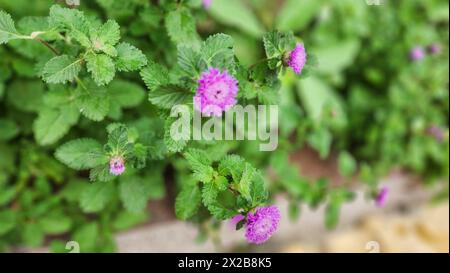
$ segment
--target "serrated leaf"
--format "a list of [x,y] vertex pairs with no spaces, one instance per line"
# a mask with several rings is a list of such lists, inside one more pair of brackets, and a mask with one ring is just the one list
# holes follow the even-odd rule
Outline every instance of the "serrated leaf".
[[110,106],[110,98],[108,93],[106,89],[99,87],[95,86],[95,84],[89,84],[84,85],[79,85],[76,90],[76,94],[75,103],[79,109],[82,115],[94,121],[101,121],[108,114]]
[[116,176],[110,173],[110,171],[109,164],[105,164],[101,165],[91,169],[89,175],[89,177],[90,181],[95,182],[107,182],[112,180],[117,177]]
[[179,139],[175,140],[171,135],[171,127],[174,121],[174,118],[169,118],[165,121],[164,130],[165,128],[164,135],[164,142],[165,146],[169,152],[181,152],[186,146],[188,142],[189,136],[184,136],[184,135]]
[[82,59],[75,59],[66,55],[60,55],[62,56],[57,56],[48,61],[45,65],[42,72],[42,79],[48,83],[64,83],[74,80],[80,71],[82,67],[81,65]]
[[33,130],[35,137],[36,141],[41,145],[47,145],[52,144],[64,136],[69,131],[72,126],[76,124],[79,118],[79,112],[73,105],[68,107],[63,107],[55,109],[49,108],[44,108],[39,114],[33,125]]
[[202,58],[206,63],[210,67],[219,68],[223,70],[227,70],[230,72],[234,71],[234,59],[233,40],[231,36],[224,34],[220,33],[211,36],[207,38],[203,45],[201,49],[201,54]]
[[140,74],[143,80],[147,87],[150,91],[154,91],[157,87],[162,86],[169,84],[170,79],[169,78],[169,72],[167,68],[166,67],[156,63],[152,61],[150,61],[148,65],[143,69],[141,70]]
[[79,139],[68,142],[57,149],[55,153],[56,158],[71,168],[78,170],[90,169],[98,166],[107,163],[109,159],[107,155],[103,152],[102,145],[95,140],[91,139],[83,138],[85,139]]
[[185,157],[194,173],[194,177],[204,183],[208,183],[212,181],[214,172],[214,170],[211,166],[212,163],[208,155],[204,151],[197,149],[190,149],[184,153],[184,157]]
[[219,164],[218,168],[219,174],[223,175],[224,176],[231,175],[234,181],[238,181],[240,180],[243,169],[244,163],[245,165],[245,160],[242,158],[236,155],[228,155],[222,159]]
[[17,32],[13,21],[10,15],[2,10],[0,10],[0,44],[2,44],[6,43],[11,40],[16,39],[21,39],[25,37]]
[[125,177],[120,180],[119,191],[119,195],[122,202],[124,206],[129,212],[136,213],[142,212],[146,207],[149,197],[146,187],[141,178],[133,176],[134,177]]
[[90,185],[84,191],[81,196],[80,202],[80,206],[84,212],[90,213],[97,212],[103,210],[107,204],[114,196],[114,184],[105,182],[98,182]]
[[245,164],[241,178],[238,183],[238,188],[240,193],[245,199],[250,200],[251,200],[251,187],[253,178],[255,173],[255,169],[248,163],[245,163]]
[[263,41],[266,54],[267,58],[281,58],[283,54],[287,51],[292,49],[295,45],[295,38],[292,32],[282,33],[278,31],[274,30],[265,34],[263,37]]
[[115,59],[115,63],[118,71],[126,71],[124,72],[134,71],[139,69],[147,64],[147,59],[145,55],[137,48],[127,43],[120,43],[117,47],[117,58]]
[[165,86],[160,86],[154,90],[149,92],[149,101],[161,108],[167,109],[171,109],[175,105],[185,104],[191,102],[193,95],[186,89],[182,87],[175,85],[163,85]]
[[168,13],[165,18],[165,24],[168,34],[174,43],[179,44],[185,44],[194,45],[198,44],[198,35],[196,31],[196,25],[195,20],[188,9],[184,8],[179,8]]
[[115,74],[115,66],[113,60],[108,56],[104,54],[88,54],[86,57],[87,64],[87,68],[88,72],[92,73],[92,77],[97,85],[103,85],[107,84],[114,78]]
[[175,212],[178,219],[185,220],[191,218],[197,211],[201,203],[201,193],[199,188],[197,184],[193,185],[185,185],[177,196],[175,203]]
[[177,59],[178,65],[183,73],[187,76],[191,78],[195,78],[199,76],[202,70],[206,69],[206,63],[202,66],[200,53],[191,47],[182,44],[177,47]]
[[64,8],[58,5],[54,5],[50,8],[49,17],[49,23],[50,27],[59,29],[68,30],[67,34],[74,39],[79,42],[82,46],[86,47],[91,47],[91,42],[88,37],[90,25],[88,21],[82,12],[78,10],[74,9]]
[[98,30],[94,29],[91,29],[91,40],[92,40],[94,44],[94,49],[95,47],[95,43],[97,42],[103,45],[109,44],[113,46],[117,44],[119,42],[120,38],[120,27],[116,21],[112,20],[109,20],[101,26]]

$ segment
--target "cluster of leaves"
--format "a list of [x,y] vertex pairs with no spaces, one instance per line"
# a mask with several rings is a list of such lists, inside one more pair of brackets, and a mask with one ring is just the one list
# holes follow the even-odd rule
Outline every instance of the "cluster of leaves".
[[255,208],[263,204],[267,201],[268,195],[263,176],[260,172],[242,158],[236,155],[227,155],[218,162],[214,162],[205,151],[198,149],[190,148],[183,154],[193,172],[193,178],[192,183],[184,183],[175,203],[176,213],[179,218],[185,220],[193,217],[202,205],[218,220],[223,220],[228,219],[238,214],[245,215]]
[[[204,234],[218,228],[220,222],[237,214],[246,214],[256,207],[268,203],[274,194],[286,192],[290,202],[289,215],[294,219],[298,217],[302,203],[311,207],[326,206],[325,226],[332,228],[338,223],[341,205],[355,198],[347,185],[332,185],[324,178],[315,180],[302,176],[288,160],[288,154],[308,145],[324,159],[337,154],[339,173],[350,180],[357,174],[368,184],[370,192],[376,190],[379,178],[398,165],[423,176],[428,181],[439,181],[448,176],[449,143],[448,138],[438,142],[427,130],[432,124],[448,131],[448,53],[432,56],[419,63],[412,63],[408,57],[409,49],[418,44],[438,43],[448,46],[448,12],[448,2],[442,0],[390,2],[381,8],[350,0],[332,1],[326,5],[324,0],[286,0],[278,7],[279,1],[214,0],[210,10],[202,10],[200,0],[171,1],[111,0],[83,1],[78,9],[55,5],[53,0],[17,0],[1,2],[0,10],[0,251],[16,245],[40,246],[50,237],[53,251],[64,251],[66,237],[79,242],[83,251],[114,251],[113,232],[148,221],[147,201],[165,197],[167,182],[176,181],[175,216],[197,223]],[[169,128],[175,120],[168,114],[173,105],[191,104],[201,72],[210,67],[226,70],[239,81],[239,104],[278,104],[280,109],[279,146],[276,152],[261,154],[258,141],[175,141],[170,137]],[[307,63],[300,78],[286,68],[287,53],[299,42],[304,42],[308,54]],[[109,160],[118,154],[126,160],[126,172],[118,177],[109,174]],[[15,23],[10,15],[20,19]]]

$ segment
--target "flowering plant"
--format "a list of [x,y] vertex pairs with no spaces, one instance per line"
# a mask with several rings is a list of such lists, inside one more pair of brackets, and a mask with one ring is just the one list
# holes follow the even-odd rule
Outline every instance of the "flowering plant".
[[[356,175],[367,187],[368,196],[380,207],[389,201],[388,189],[378,185],[378,179],[394,167],[399,166],[420,175],[428,182],[438,182],[448,176],[448,54],[441,49],[448,43],[448,17],[437,12],[447,1],[420,3],[408,1],[386,5],[382,10],[352,1],[332,1],[328,6],[316,0],[285,0],[280,9],[274,9],[275,1],[199,0],[124,1],[118,0],[82,1],[79,7],[47,0],[37,1],[17,0],[0,3],[0,251],[17,245],[40,246],[48,239],[64,233],[81,244],[82,251],[115,251],[113,233],[148,221],[147,203],[151,200],[172,197],[167,192],[176,192],[173,202],[176,218],[198,224],[200,238],[214,237],[221,222],[231,219],[236,229],[244,229],[248,243],[261,244],[275,236],[282,217],[298,218],[301,203],[311,207],[326,206],[325,226],[332,228],[338,224],[341,205],[354,199],[353,189],[347,184],[333,185],[325,178],[314,179],[301,175],[288,156],[305,145],[314,149],[322,159],[337,156],[339,173],[349,181]],[[195,125],[195,118],[179,118],[175,106],[184,105],[189,113],[201,113],[201,121],[227,125],[220,119],[237,106],[278,106],[277,146],[268,153],[257,148],[263,140],[245,139],[190,139],[191,130],[181,130],[179,139],[174,137],[173,129],[181,122]],[[281,192],[289,201],[289,211],[283,211],[273,204],[273,197]],[[53,239],[50,244],[53,251],[65,251],[63,240]],[[418,15],[417,6],[425,7],[427,17],[418,21],[407,16]],[[246,121],[241,128],[243,135],[250,136],[252,122]],[[272,122],[258,118],[258,127],[273,127]],[[393,16],[400,8],[406,15]],[[448,182],[444,187],[444,196],[448,195]],[[279,10],[279,16],[265,16]],[[417,32],[431,35],[418,37]]]

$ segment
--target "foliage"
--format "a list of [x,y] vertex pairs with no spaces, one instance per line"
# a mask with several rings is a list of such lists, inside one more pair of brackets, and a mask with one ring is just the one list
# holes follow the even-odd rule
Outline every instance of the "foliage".
[[[353,200],[354,194],[347,184],[333,185],[326,178],[314,179],[302,176],[288,158],[290,154],[305,146],[312,147],[323,159],[337,157],[339,173],[349,181],[358,176],[370,194],[378,189],[378,179],[397,166],[419,175],[429,184],[440,184],[448,194],[449,158],[448,123],[448,2],[443,0],[425,1],[390,1],[381,6],[369,6],[362,1],[340,0],[333,1],[303,0],[269,1],[214,0],[210,9],[203,9],[199,0],[126,1],[114,0],[81,1],[81,7],[71,8],[47,0],[37,1],[0,1],[0,252],[21,245],[36,247],[49,243],[52,251],[65,252],[65,241],[76,240],[82,247],[81,251],[115,251],[114,232],[147,222],[150,216],[147,206],[149,200],[166,198],[166,187],[175,187],[174,213],[178,218],[197,224],[204,235],[209,235],[219,222],[239,214],[246,215],[259,206],[272,202],[274,195],[285,193],[290,203],[287,215],[296,220],[303,204],[313,208],[325,206],[325,224],[329,229],[337,226],[342,205]],[[279,105],[279,146],[275,152],[259,152],[258,141],[196,141],[171,139],[169,132],[174,120],[169,111],[176,104],[188,104],[191,111],[199,77],[209,66],[226,70],[239,81],[239,105]],[[299,41],[304,43],[309,57],[301,76],[297,76],[286,66],[285,57]],[[426,46],[438,43],[446,49],[417,62],[409,60],[409,50],[416,45]],[[110,174],[110,159],[116,156],[124,158],[126,172],[119,176]],[[442,140],[430,134],[428,130],[432,126],[442,129]]]

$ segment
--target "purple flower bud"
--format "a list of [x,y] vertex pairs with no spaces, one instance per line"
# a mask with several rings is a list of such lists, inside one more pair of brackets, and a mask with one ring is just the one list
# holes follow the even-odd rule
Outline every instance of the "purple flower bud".
[[425,51],[423,47],[419,46],[412,48],[410,52],[410,57],[413,61],[417,61],[422,60],[425,56]]
[[434,43],[429,46],[429,52],[433,55],[438,55],[442,52],[442,48],[440,44]]
[[375,197],[375,204],[377,207],[381,207],[385,205],[389,191],[388,187],[384,186],[378,192]]
[[110,159],[110,173],[117,176],[122,174],[125,170],[124,160],[123,157],[119,156],[115,156]]
[[221,116],[223,111],[226,111],[237,103],[236,97],[238,92],[238,81],[225,70],[222,74],[218,69],[212,68],[202,73],[198,83],[199,84],[196,95],[194,97],[194,108],[208,116]]
[[291,67],[296,74],[301,74],[302,71],[306,63],[307,59],[307,53],[306,53],[304,45],[301,43],[297,43],[294,49],[290,52],[287,60],[287,64]]
[[246,238],[249,243],[257,244],[261,244],[267,241],[273,234],[278,228],[279,223],[281,216],[279,209],[275,206],[269,206],[265,207],[258,207],[254,213],[249,213],[247,217],[246,230],[245,234]]
[[438,141],[440,142],[444,141],[445,135],[444,130],[443,130],[439,127],[435,125],[433,125],[428,128],[427,129],[427,134],[428,134],[433,137]]
[[204,8],[205,9],[209,9],[212,3],[212,0],[202,0],[202,4]]
[[236,215],[232,218],[229,220],[229,224],[232,229],[235,229],[237,224],[243,220],[244,218],[245,220],[245,216],[241,215],[242,214],[238,214]]

